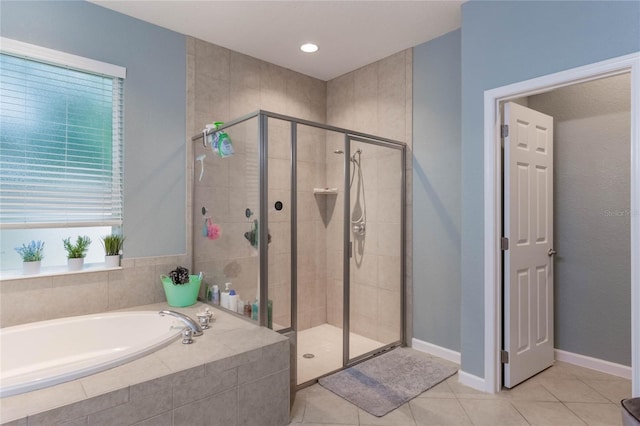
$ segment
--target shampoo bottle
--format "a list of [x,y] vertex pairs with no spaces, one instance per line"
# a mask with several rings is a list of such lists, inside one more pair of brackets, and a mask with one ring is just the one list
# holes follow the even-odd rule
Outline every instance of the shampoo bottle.
[[211,301],[212,301],[214,305],[220,305],[220,292],[217,284],[212,286],[211,295]]
[[220,301],[220,306],[226,309],[230,309],[229,298],[230,293],[229,292],[229,288],[231,284],[232,283],[229,282],[225,283],[225,290],[221,292]]
[[229,307],[227,308],[235,312],[237,312],[238,297],[235,290],[231,289],[229,293],[228,300]]
[[251,318],[253,320],[258,321],[259,319],[259,301],[256,299],[252,305]]

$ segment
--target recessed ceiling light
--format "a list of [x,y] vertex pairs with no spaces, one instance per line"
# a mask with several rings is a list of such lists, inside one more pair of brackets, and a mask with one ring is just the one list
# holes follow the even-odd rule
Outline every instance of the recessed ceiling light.
[[300,50],[301,50],[306,53],[313,53],[317,51],[318,50],[318,46],[315,44],[311,43],[307,43],[300,46]]

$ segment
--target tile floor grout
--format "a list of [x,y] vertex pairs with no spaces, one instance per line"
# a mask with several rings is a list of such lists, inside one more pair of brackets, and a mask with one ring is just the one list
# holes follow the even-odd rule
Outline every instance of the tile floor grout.
[[[421,426],[428,424],[456,425],[463,424],[477,425],[488,424],[497,426],[516,423],[524,425],[539,424],[564,426],[574,424],[622,425],[619,403],[614,403],[612,399],[631,396],[631,385],[629,380],[598,373],[562,362],[557,362],[554,366],[517,387],[494,395],[482,393],[459,384],[456,375],[420,395],[383,417],[368,421],[356,406],[334,395],[317,384],[302,390],[297,404],[303,403],[301,413],[292,412],[295,421],[290,425],[335,424],[355,426],[374,425],[396,426],[405,425]],[[601,381],[608,385],[600,390],[588,384],[588,381]],[[351,417],[356,423],[346,417],[341,419],[335,415],[339,411],[355,413]],[[458,407],[458,414],[447,412],[446,405]],[[473,413],[472,409],[485,411],[481,417]],[[455,404],[432,402],[454,400]],[[550,383],[558,384],[557,388],[549,387]],[[537,389],[544,393],[532,393]],[[435,396],[428,395],[436,390]],[[586,394],[579,392],[589,389]],[[597,402],[592,399],[603,399]]]

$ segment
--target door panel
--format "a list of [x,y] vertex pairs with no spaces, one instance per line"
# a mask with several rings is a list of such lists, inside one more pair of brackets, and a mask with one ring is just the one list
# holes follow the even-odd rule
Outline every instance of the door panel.
[[509,361],[504,366],[504,387],[512,387],[553,364],[553,259],[548,253],[553,243],[553,118],[515,103],[506,103],[504,109],[504,122],[509,125],[509,135],[505,137],[504,182],[504,235],[509,238],[510,246],[504,253],[504,343],[503,347],[509,354]]

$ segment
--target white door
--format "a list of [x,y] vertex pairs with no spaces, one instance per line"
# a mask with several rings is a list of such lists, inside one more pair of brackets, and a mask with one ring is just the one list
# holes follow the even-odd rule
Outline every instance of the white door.
[[504,236],[508,238],[508,247],[504,252],[504,266],[503,347],[508,353],[508,360],[504,359],[503,383],[505,387],[510,388],[552,365],[554,360],[553,313],[553,205],[553,118],[515,103],[505,103],[504,108],[504,123],[509,125],[504,140]]

